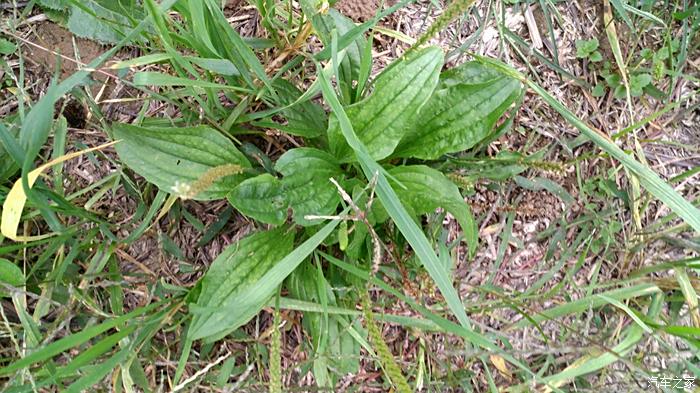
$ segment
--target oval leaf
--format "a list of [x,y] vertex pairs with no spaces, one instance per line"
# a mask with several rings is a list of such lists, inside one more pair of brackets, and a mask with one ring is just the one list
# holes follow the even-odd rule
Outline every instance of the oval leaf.
[[441,89],[461,84],[476,85],[489,83],[504,76],[503,73],[488,67],[478,62],[472,61],[450,69],[441,73],[438,88]]
[[[115,139],[122,139],[114,147],[123,162],[147,180],[167,192],[174,192],[184,185],[191,184],[198,180],[211,169],[225,165],[238,165],[242,168],[250,168],[250,164],[242,153],[238,151],[230,140],[215,130],[206,126],[190,127],[141,127],[117,123],[113,128]],[[193,199],[206,200],[222,198],[245,178],[241,175],[229,175],[214,181],[212,185],[195,195]]]
[[277,285],[263,285],[260,280],[273,266],[291,252],[293,247],[294,233],[285,228],[279,228],[274,230],[256,233],[246,237],[225,249],[212,264],[202,280],[202,289],[196,305],[193,309],[195,315],[188,333],[190,339],[200,339],[238,328],[256,315],[277,289]]
[[[496,123],[521,93],[521,83],[510,77],[503,76],[481,83],[458,83],[436,91],[422,109],[416,125],[401,142],[394,155],[398,157],[411,157],[423,159],[436,159],[445,154],[469,149],[491,134]],[[452,75],[448,82],[453,83],[455,79]]]
[[235,188],[227,197],[230,203],[243,214],[264,223],[275,225],[279,225],[285,222],[287,210],[287,203],[280,180],[269,174],[263,174],[258,176],[244,181]]
[[457,186],[440,172],[424,165],[416,165],[414,166],[403,166],[392,168],[388,172],[396,182],[397,193],[401,202],[410,207],[417,214],[432,213],[439,207],[443,208],[452,214],[459,224],[463,231],[470,250],[471,255],[475,252],[478,240],[478,231],[469,205],[464,200]]
[[323,151],[311,148],[299,148],[290,150],[280,157],[276,164],[275,169],[284,175],[282,182],[284,193],[293,211],[294,221],[301,225],[312,225],[317,224],[319,220],[308,220],[304,217],[308,215],[327,215],[334,214],[340,200],[337,189],[329,180],[333,177],[337,179],[342,173],[338,163],[333,156]]
[[24,285],[25,279],[24,275],[22,271],[17,265],[6,259],[0,257],[0,298],[9,295],[4,285],[8,285],[14,287],[20,287]]
[[[418,112],[431,95],[437,83],[444,56],[441,49],[434,47],[428,47],[409,54],[404,58],[394,63],[377,77],[374,86],[374,92],[367,99],[349,106],[345,110],[359,139],[367,148],[372,158],[376,160],[388,157],[403,138]],[[328,131],[330,146],[338,158],[343,162],[350,161],[353,155],[352,149],[347,144],[334,115],[330,122]]]
[[[326,114],[322,107],[311,101],[303,101],[283,110],[282,113],[287,120],[287,125],[279,128],[287,133],[308,138],[316,137],[323,134],[327,120]],[[281,105],[290,105],[297,101],[303,94],[301,91],[288,81],[282,79],[278,79],[274,82],[274,86],[279,97]]]

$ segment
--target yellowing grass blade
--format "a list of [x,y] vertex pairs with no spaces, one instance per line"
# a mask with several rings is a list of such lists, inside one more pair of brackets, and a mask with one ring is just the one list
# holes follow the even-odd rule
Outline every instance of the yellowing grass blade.
[[[6,237],[18,242],[38,240],[50,237],[55,234],[52,233],[35,236],[20,236],[16,234],[20,223],[23,210],[26,202],[27,196],[22,185],[22,179],[20,178],[15,182],[6,199],[3,205],[2,214],[2,220],[0,224],[0,232]],[[28,181],[29,187],[32,187],[41,174],[47,169],[53,166],[87,153],[103,149],[119,142],[115,141],[95,147],[63,155],[40,166],[32,171],[28,175]]]
[[676,278],[683,294],[687,302],[691,318],[695,327],[700,328],[700,314],[698,296],[691,282],[685,267],[678,267],[674,269]]

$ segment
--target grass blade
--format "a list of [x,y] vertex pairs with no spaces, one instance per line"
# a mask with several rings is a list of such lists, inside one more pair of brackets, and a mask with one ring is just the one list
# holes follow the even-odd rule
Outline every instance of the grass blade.
[[625,152],[601,132],[593,129],[585,123],[538,84],[531,81],[522,74],[505,64],[492,59],[476,56],[479,61],[492,66],[507,74],[520,79],[539,95],[551,106],[582,133],[606,152],[619,161],[639,178],[640,183],[653,195],[665,204],[688,223],[695,231],[700,232],[700,210],[691,203],[685,199],[646,165],[641,163]]
[[[488,351],[498,354],[509,362],[522,370],[526,373],[534,380],[541,383],[546,384],[544,380],[522,363],[496,345],[492,340],[472,330],[459,325],[436,314],[390,286],[381,280],[374,277],[371,277],[369,273],[343,261],[321,252],[320,254],[329,262],[338,267],[358,277],[363,280],[369,280],[371,284],[376,286],[396,297],[406,303],[425,317],[440,327],[443,331],[455,334],[476,345]],[[553,386],[554,391],[560,392],[562,391]]]
[[567,314],[584,312],[590,308],[595,308],[610,304],[611,300],[615,301],[651,295],[661,291],[655,284],[644,283],[628,287],[609,291],[602,294],[589,296],[546,310],[534,316],[530,319],[524,319],[517,322],[505,330],[511,330],[514,328],[521,328],[530,323],[538,323],[547,320],[554,319]]
[[161,301],[133,311],[129,313],[83,330],[75,334],[65,337],[46,346],[1,369],[0,367],[0,376],[7,375],[36,363],[47,360],[60,353],[66,350],[82,344],[102,333],[155,309],[164,303]]
[[[607,352],[599,356],[591,358],[584,357],[573,363],[570,367],[559,373],[544,379],[557,387],[562,385],[576,377],[599,370],[617,361],[627,353],[633,349],[635,344],[643,338],[644,326],[639,324],[634,324],[628,328],[624,339]],[[652,318],[657,316],[662,305],[662,301],[663,296],[655,296],[652,301],[647,314]]]

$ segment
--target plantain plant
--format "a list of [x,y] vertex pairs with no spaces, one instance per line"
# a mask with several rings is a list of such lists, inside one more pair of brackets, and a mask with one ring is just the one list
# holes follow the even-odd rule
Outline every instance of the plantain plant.
[[[293,242],[284,240],[291,233],[320,225],[323,220],[315,217],[337,215],[341,199],[330,179],[335,179],[347,190],[358,193],[365,185],[354,154],[340,132],[336,117],[331,113],[327,135],[304,138],[305,146],[288,150],[269,168],[254,165],[227,137],[211,127],[175,127],[114,125],[114,137],[122,141],[115,148],[125,164],[164,191],[175,193],[184,199],[209,200],[226,199],[241,213],[262,223],[284,228],[271,230],[263,237],[254,235],[231,247],[238,253],[224,252],[203,280],[207,289],[210,277],[222,278],[220,269],[232,265],[245,270],[234,272],[237,276],[253,268],[257,269],[291,250]],[[441,49],[428,47],[410,54],[376,77],[371,95],[345,108],[359,139],[366,145],[372,158],[379,160],[389,175],[403,205],[416,215],[432,212],[439,207],[452,213],[468,236],[472,250],[476,245],[474,222],[468,204],[464,202],[457,186],[438,170],[432,168],[424,161],[470,148],[493,133],[497,121],[522,93],[521,83],[509,77],[495,74],[477,63],[469,63],[440,74],[443,58]],[[373,205],[371,215],[374,226],[384,224],[388,217],[382,206]],[[244,254],[247,243],[257,251],[244,268],[231,259]],[[325,116],[317,104],[307,103],[307,108],[296,105],[287,110],[299,119],[308,107]],[[367,234],[366,230],[353,231],[352,245],[360,245]],[[220,325],[222,329],[239,326],[244,321],[236,317],[238,323]],[[235,296],[226,296],[221,302],[237,303]],[[224,304],[207,298],[210,307]],[[223,311],[228,319],[235,316]],[[315,125],[306,124],[310,132]],[[282,254],[267,255],[274,250]]]
[[[473,61],[445,71],[442,49],[430,46],[410,50],[370,81],[371,54],[367,40],[360,34],[345,48],[333,54],[326,67],[318,66],[319,79],[304,94],[293,78],[272,80],[265,99],[279,104],[266,110],[273,115],[261,117],[251,113],[241,118],[257,118],[254,125],[264,125],[299,138],[303,146],[289,149],[276,159],[245,154],[235,142],[237,135],[208,126],[164,126],[156,119],[144,119],[140,125],[113,124],[117,153],[124,164],[164,191],[184,199],[205,200],[226,199],[236,210],[261,224],[261,230],[227,247],[202,277],[199,295],[192,297],[191,311],[192,321],[187,334],[188,340],[219,338],[246,323],[266,305],[284,279],[319,246],[333,252],[342,252],[352,261],[371,260],[370,232],[390,233],[390,218],[411,219],[400,230],[417,228],[420,216],[440,208],[452,214],[460,225],[472,254],[477,247],[477,232],[472,214],[457,185],[430,163],[444,155],[470,149],[499,131],[498,123],[523,94],[521,82]],[[339,33],[348,33],[352,23],[333,9],[327,14],[316,14],[312,23],[328,48],[337,48]],[[318,301],[318,290],[330,286],[321,272],[318,279],[309,278],[303,264],[286,282],[290,293],[303,300]],[[329,351],[326,361],[344,350],[359,351],[359,346],[342,342],[322,345],[319,332],[351,326],[350,320],[333,317],[322,328],[317,316],[304,323],[313,333],[316,348]],[[456,314],[463,314],[459,321],[468,326],[462,305],[444,269],[429,261],[426,266]],[[365,221],[352,217],[340,195],[344,191],[367,208]],[[326,112],[317,96],[333,89],[328,82],[334,77],[338,90],[331,92],[343,109]],[[378,184],[379,200],[369,205],[373,176],[387,180],[394,197],[387,199]],[[348,140],[342,121],[348,119],[357,141]],[[329,305],[340,301],[328,290],[322,289]],[[351,372],[357,365],[346,364],[335,368]],[[421,245],[429,244],[423,233],[406,236],[419,237]],[[368,156],[356,151],[356,141],[365,148]],[[370,161],[377,173],[366,172]]]
[[[117,46],[68,79],[56,85],[8,130],[0,124],[1,154],[9,158],[2,179],[21,171],[15,183],[24,182],[29,205],[45,218],[53,233],[41,238],[49,245],[38,260],[47,262],[56,250],[58,268],[47,279],[32,274],[26,277],[2,262],[0,267],[13,275],[6,282],[48,285],[46,293],[75,284],[79,294],[107,265],[115,285],[109,286],[111,317],[89,299],[71,302],[68,309],[84,303],[95,317],[72,319],[83,329],[43,346],[30,317],[21,319],[31,352],[0,369],[0,377],[12,376],[13,391],[29,391],[51,385],[70,383],[66,391],[84,391],[111,375],[129,389],[135,383],[148,392],[148,384],[138,358],[159,330],[188,322],[174,381],[176,391],[195,379],[179,382],[194,342],[201,339],[200,357],[205,359],[210,344],[244,325],[267,305],[305,311],[302,324],[309,337],[314,378],[321,388],[334,388],[338,375],[357,372],[361,346],[376,357],[397,392],[409,389],[382,336],[378,323],[390,320],[408,327],[449,332],[490,353],[492,363],[519,369],[519,383],[546,382],[553,391],[570,379],[603,368],[617,359],[609,353],[582,359],[561,373],[545,376],[503,350],[496,339],[473,329],[450,276],[451,263],[444,243],[435,248],[430,228],[423,230],[423,216],[442,208],[458,221],[471,256],[476,252],[478,239],[474,217],[460,190],[468,189],[475,178],[502,179],[543,164],[537,154],[527,157],[504,151],[493,160],[473,154],[507,131],[527,86],[604,151],[624,165],[639,182],[695,230],[700,228],[699,212],[650,169],[575,116],[538,85],[502,63],[483,58],[446,70],[442,49],[426,45],[428,36],[372,78],[372,38],[364,35],[381,18],[409,2],[402,0],[359,26],[328,7],[325,1],[301,0],[301,14],[292,2],[250,1],[261,13],[261,22],[270,39],[245,39],[232,28],[217,0],[118,2],[139,7],[110,29]],[[115,147],[122,163],[160,189],[153,199],[143,198],[134,222],[136,229],[124,240],[111,233],[111,224],[49,191],[40,180],[34,191],[28,185],[36,160],[53,127],[52,110],[58,98],[85,82],[85,76],[123,45],[141,44],[148,54],[109,66],[124,76],[123,69],[167,62],[167,72],[137,72],[129,84],[145,91],[150,99],[166,102],[179,110],[173,119],[138,116],[135,123],[105,126],[117,143]],[[164,300],[124,313],[118,267],[112,253],[138,238],[178,200],[223,200],[256,223],[254,231],[223,250],[192,290],[156,283],[154,292]],[[376,273],[387,259],[421,263],[439,290],[454,322],[387,285]],[[559,305],[514,324],[514,329],[611,303],[631,311],[622,301],[654,295],[647,317],[656,318],[663,293],[655,284],[642,283]],[[366,282],[409,305],[426,319],[372,313]],[[102,19],[119,11],[98,12],[101,0],[81,7],[77,1],[39,1],[70,17],[84,11]],[[295,141],[278,156],[262,153],[258,136],[272,129]],[[280,334],[271,334],[271,392],[281,389]],[[454,0],[429,32],[438,32],[472,1]],[[624,353],[643,337],[641,327],[633,325],[613,352]],[[65,256],[63,243],[89,222],[99,223],[84,235],[84,246],[71,239]],[[58,119],[54,133],[56,156],[64,149],[66,128]],[[93,341],[93,345],[64,364],[53,359],[60,354]],[[82,270],[72,260],[91,261],[79,283],[63,277]],[[303,50],[311,33],[319,36],[324,48],[315,52]],[[82,219],[75,224],[62,225],[53,210]],[[441,171],[470,168],[464,177],[449,176]],[[391,244],[392,252],[384,257],[382,243]],[[113,179],[134,184],[120,172]],[[527,291],[534,293],[545,283],[540,281]],[[352,318],[364,314],[366,327]],[[32,370],[32,380],[25,380],[25,369]],[[107,243],[93,255],[94,244]],[[22,207],[15,210],[18,225]],[[282,318],[277,312],[273,330]]]

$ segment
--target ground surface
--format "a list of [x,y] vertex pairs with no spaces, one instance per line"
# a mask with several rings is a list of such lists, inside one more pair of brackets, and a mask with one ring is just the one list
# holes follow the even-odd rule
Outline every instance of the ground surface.
[[[562,370],[580,359],[608,351],[620,341],[623,330],[636,323],[626,313],[609,305],[605,313],[582,310],[533,327],[515,328],[514,324],[527,316],[589,296],[594,288],[627,284],[642,269],[698,257],[697,234],[680,227],[679,219],[662,222],[670,209],[645,195],[640,217],[634,217],[619,196],[632,188],[624,169],[589,142],[576,139],[580,133],[530,89],[508,132],[482,149],[486,158],[508,151],[535,157],[518,175],[505,180],[477,178],[464,194],[478,219],[480,247],[471,259],[463,242],[452,249],[454,281],[478,329],[494,336],[512,354],[543,369]],[[475,2],[475,11],[456,20],[430,42],[445,49],[450,67],[467,61],[470,53],[501,59],[529,76],[591,126],[610,136],[639,121],[643,126],[617,140],[626,149],[635,149],[635,140],[648,165],[666,181],[700,166],[699,52],[690,52],[678,81],[667,77],[654,82],[662,91],[672,86],[671,103],[645,95],[628,100],[615,98],[611,92],[596,98],[591,91],[602,79],[589,60],[576,57],[576,41],[597,37],[603,58],[615,64],[603,22],[603,8],[597,2],[577,1],[560,3]],[[151,226],[137,240],[114,252],[124,278],[124,305],[131,310],[152,300],[155,282],[190,289],[224,248],[255,230],[255,224],[226,203],[187,201]],[[517,385],[512,365],[469,348],[456,336],[385,324],[381,333],[402,369],[427,391],[489,391],[491,384],[503,389]],[[124,83],[131,75],[104,68],[93,74],[90,87],[59,102],[68,123],[68,151],[109,141],[99,124],[115,122],[131,123],[140,116],[177,116],[179,110],[166,102],[146,99],[147,94]],[[203,357],[192,360],[184,370],[184,379],[213,364],[212,377],[199,378],[187,388],[191,391],[255,391],[266,388],[269,376],[265,364],[273,320],[268,307],[236,337],[194,348]],[[13,32],[22,44],[27,93],[35,99],[44,93],[52,76],[62,80],[103,52],[107,46],[74,36],[60,25],[36,17]],[[690,376],[682,361],[698,359],[686,342],[673,336],[655,337],[649,334],[617,362],[562,387],[566,391],[649,391],[647,375]],[[442,12],[442,3],[428,0],[413,2],[381,21],[374,37],[375,73],[403,54]],[[282,386],[311,392],[315,385],[301,311],[282,312]],[[139,226],[131,218],[143,214],[141,201],[122,185],[93,200],[94,191],[71,200],[115,225],[114,235],[124,239]],[[64,165],[63,186],[69,195],[123,170],[113,149],[109,148],[94,156],[83,156]],[[181,327],[155,335],[149,357],[141,360],[147,381],[166,391],[177,366]],[[646,28],[632,32],[622,21],[616,21],[625,56],[632,59],[641,48],[660,49],[668,37],[683,38],[678,22],[666,29],[642,19],[635,21]],[[428,305],[443,301],[427,274],[419,271],[406,280],[406,267],[387,267],[386,282]],[[389,389],[375,360],[363,350],[359,372],[341,377],[335,391],[381,392]],[[234,0],[226,9],[227,18],[243,36],[266,38],[256,8]],[[340,0],[337,8],[359,23],[373,18],[381,2]],[[417,316],[411,307],[378,291],[373,293],[377,313]],[[273,158],[298,140],[269,129],[258,147]],[[672,268],[643,273],[644,280],[682,298]],[[443,230],[448,244],[460,238],[459,226],[450,215],[429,215],[426,225]],[[696,172],[673,183],[673,187],[688,200],[698,200],[700,185]],[[223,387],[213,381],[223,371],[216,359],[230,353],[233,360]],[[1,93],[0,114],[16,112],[18,103],[8,91]],[[141,55],[136,47],[119,51],[106,65]],[[687,304],[674,319],[674,324],[693,326]],[[473,168],[454,166],[452,175],[467,179]],[[3,302],[13,324],[20,325],[10,301]],[[689,270],[691,289],[700,290],[697,271]],[[522,45],[503,32],[505,28],[524,41]],[[17,69],[18,60],[10,57],[9,69]],[[518,299],[518,307],[508,307],[510,297]],[[697,37],[691,37],[689,47],[697,49]],[[144,179],[134,176],[139,188],[145,187]],[[663,313],[674,314],[666,304]]]

